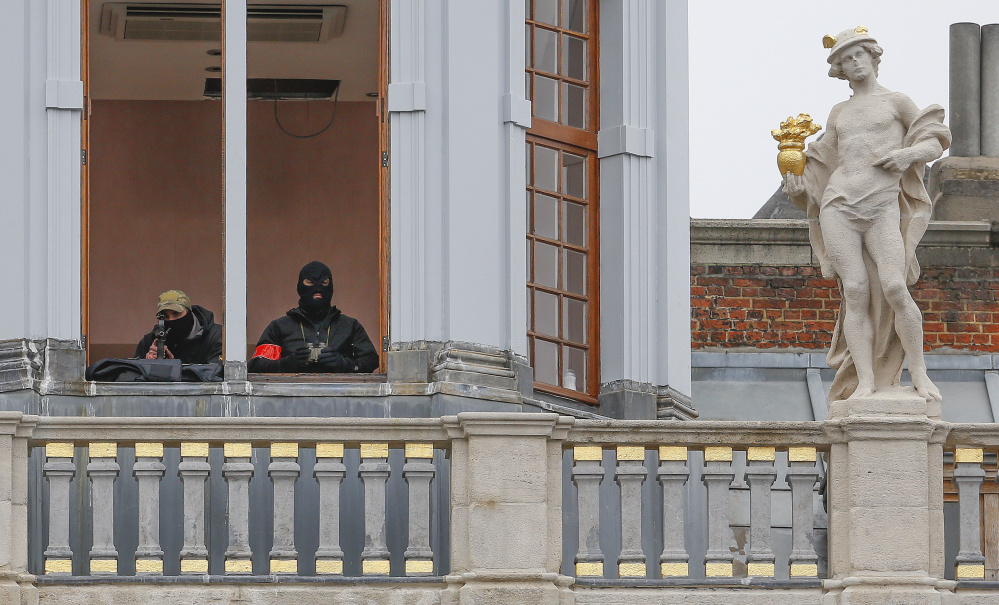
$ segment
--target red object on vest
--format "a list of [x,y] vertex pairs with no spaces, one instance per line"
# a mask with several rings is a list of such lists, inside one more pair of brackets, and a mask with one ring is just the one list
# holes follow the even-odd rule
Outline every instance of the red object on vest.
[[256,347],[253,357],[261,357],[272,360],[279,360],[281,356],[282,347],[272,344],[264,344]]

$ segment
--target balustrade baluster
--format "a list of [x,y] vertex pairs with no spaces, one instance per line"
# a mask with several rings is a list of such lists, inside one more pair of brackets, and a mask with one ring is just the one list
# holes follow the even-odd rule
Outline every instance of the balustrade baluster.
[[252,574],[252,552],[249,546],[249,482],[253,474],[253,466],[251,462],[252,448],[251,443],[224,443],[225,464],[223,466],[223,475],[228,485],[228,533],[229,541],[225,556],[225,574]]
[[342,575],[343,571],[343,553],[340,546],[339,534],[340,512],[340,487],[346,473],[346,467],[342,462],[344,447],[342,443],[319,443],[316,447],[317,462],[314,468],[314,474],[319,484],[319,543],[316,555],[316,573],[321,575],[326,574]]
[[89,443],[89,460],[87,471],[91,484],[92,526],[93,545],[90,552],[90,575],[117,575],[117,551],[114,545],[114,482],[119,473],[120,468],[116,460],[118,447],[112,442]]
[[985,575],[985,559],[981,550],[980,518],[980,488],[985,476],[982,466],[984,451],[979,448],[957,448],[955,452],[955,464],[953,479],[958,491],[960,528],[959,541],[960,548],[956,560],[956,578],[961,579],[983,579]]
[[602,448],[598,446],[575,446],[573,450],[574,465],[572,471],[572,479],[577,488],[578,518],[578,549],[575,559],[575,573],[577,577],[602,577],[604,556],[601,550],[599,538],[599,486],[605,474],[602,464]]
[[70,502],[70,482],[75,475],[76,469],[73,459],[74,453],[74,443],[52,442],[45,445],[46,461],[43,470],[46,478],[49,482],[49,530],[48,545],[44,553],[45,560],[44,573],[48,575],[72,575],[72,550],[69,544]]
[[646,577],[645,557],[642,547],[641,537],[642,505],[642,485],[647,475],[647,470],[644,466],[645,450],[644,446],[619,446],[616,451],[617,463],[615,477],[620,487],[622,548],[618,559],[619,577]]
[[159,519],[159,483],[165,472],[165,467],[161,461],[163,454],[163,443],[135,443],[136,462],[133,467],[133,475],[138,483],[138,533],[139,539],[135,555],[135,570],[137,575],[163,575],[163,552],[160,546]]
[[389,552],[386,545],[386,523],[385,512],[386,508],[385,485],[390,473],[388,461],[388,443],[362,443],[360,447],[360,456],[362,461],[359,467],[359,473],[364,485],[365,535],[365,546],[362,552],[362,575],[390,575],[389,559]]
[[207,460],[209,455],[209,443],[186,442],[181,444],[180,452],[182,460],[179,465],[178,472],[183,484],[184,498],[184,542],[180,554],[180,570],[182,575],[208,574],[208,552],[205,542],[205,484],[210,472],[210,465]]
[[747,466],[744,477],[750,488],[750,549],[747,559],[749,576],[773,577],[775,573],[775,558],[771,544],[771,512],[772,490],[777,474],[774,467],[775,455],[775,447],[748,447],[747,452]]
[[684,541],[685,532],[684,497],[683,487],[689,478],[689,469],[687,465],[687,448],[682,446],[660,446],[659,451],[659,466],[657,477],[663,488],[663,532],[664,548],[660,560],[660,572],[663,577],[684,577],[689,575],[689,560]]
[[295,482],[300,474],[300,467],[297,461],[298,455],[298,443],[272,443],[271,448],[271,462],[268,469],[273,485],[273,541],[270,553],[270,574],[297,574],[297,552],[294,542],[294,534]]
[[706,577],[732,577],[732,563],[734,556],[729,547],[730,526],[728,513],[730,485],[734,478],[734,472],[731,465],[732,459],[732,447],[709,446],[704,449],[705,466],[702,472],[702,480],[707,489],[708,534],[707,551],[704,559]]
[[433,575],[433,552],[430,545],[430,483],[436,473],[433,461],[433,445],[429,443],[407,443],[405,447],[406,462],[403,471],[403,475],[409,486],[409,545],[404,554],[406,562],[406,576]]
[[815,465],[816,461],[816,449],[812,447],[792,447],[788,449],[789,467],[786,478],[791,491],[792,507],[792,549],[789,559],[791,577],[816,577],[818,573],[817,564],[818,558],[814,549],[814,487],[818,477],[818,470]]

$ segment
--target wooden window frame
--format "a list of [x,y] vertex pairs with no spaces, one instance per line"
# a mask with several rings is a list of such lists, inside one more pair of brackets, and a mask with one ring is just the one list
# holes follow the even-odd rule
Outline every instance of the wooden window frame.
[[[587,166],[586,187],[587,245],[585,251],[587,260],[585,297],[556,288],[538,285],[533,280],[535,266],[533,252],[529,257],[527,288],[530,323],[527,327],[531,361],[534,366],[536,339],[583,348],[578,343],[537,333],[533,331],[535,315],[533,296],[535,290],[587,301],[586,378],[582,390],[575,390],[535,380],[534,390],[595,405],[600,386],[599,255],[599,159],[597,155],[597,133],[599,129],[599,0],[587,0],[587,34],[535,21],[529,12],[526,16],[526,96],[534,107],[534,73],[549,77],[554,75],[559,83],[558,104],[560,117],[564,105],[561,92],[562,82],[581,84],[585,83],[563,75],[534,69],[534,33],[537,28],[571,35],[586,40],[586,59],[589,78],[586,90],[585,128],[581,129],[534,116],[527,132],[528,152],[527,190],[531,197],[528,204],[527,240],[532,248],[535,241],[557,245],[560,249],[583,250],[564,241],[553,241],[533,235],[534,202],[534,172],[533,149],[538,144],[585,157]],[[561,71],[563,64],[563,45],[560,38],[557,53],[557,69]],[[563,328],[561,303],[558,316],[560,334]],[[558,13],[561,20],[564,0],[558,0]],[[562,210],[561,200],[558,213],[561,230]],[[563,283],[560,267],[556,283]],[[563,361],[558,367],[559,377],[563,375]]]

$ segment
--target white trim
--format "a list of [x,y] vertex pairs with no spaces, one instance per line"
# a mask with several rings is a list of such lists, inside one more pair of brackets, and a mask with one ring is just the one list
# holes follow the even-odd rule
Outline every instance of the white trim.
[[247,114],[246,81],[246,0],[224,0],[224,127],[225,169],[224,196],[225,203],[224,256],[225,358],[227,362],[246,362],[247,353],[246,304],[247,265],[246,160],[246,124]]
[[82,80],[64,80],[48,79],[45,86],[46,98],[46,108],[51,109],[83,110],[84,94],[84,88]]
[[655,131],[648,128],[640,128],[622,124],[608,128],[602,128],[598,134],[598,158],[602,159],[617,155],[626,154],[638,157],[651,158],[655,156]]
[[425,82],[401,82],[399,83],[390,83],[388,87],[388,111],[392,113],[403,112],[426,111],[427,106],[426,93],[426,86]]

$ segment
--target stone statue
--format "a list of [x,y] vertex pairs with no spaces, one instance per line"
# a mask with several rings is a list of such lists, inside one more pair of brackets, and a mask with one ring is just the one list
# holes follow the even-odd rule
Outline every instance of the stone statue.
[[922,315],[907,287],[917,280],[920,269],[914,252],[927,227],[932,205],[922,182],[925,163],[939,158],[950,143],[950,130],[943,124],[944,110],[937,104],[920,111],[907,95],[889,90],[877,83],[878,68],[883,50],[863,26],[823,39],[828,49],[829,76],[847,80],[854,94],[831,110],[825,135],[807,148],[804,174],[786,173],[782,190],[798,206],[807,212],[811,242],[824,276],[838,278],[843,298],[827,361],[837,372],[828,398],[833,401],[898,391],[905,357],[915,389],[928,402],[940,402],[940,393],[927,374],[923,352]]

